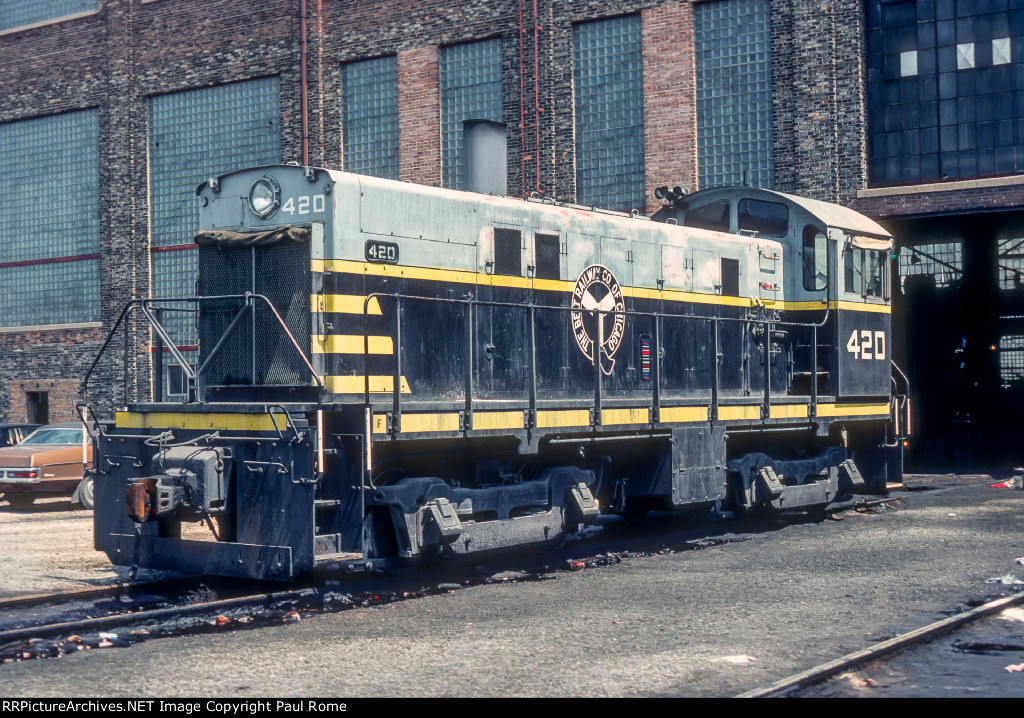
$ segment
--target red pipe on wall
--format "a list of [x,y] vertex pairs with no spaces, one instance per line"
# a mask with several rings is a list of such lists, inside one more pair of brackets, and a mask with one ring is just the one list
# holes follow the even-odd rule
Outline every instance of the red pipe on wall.
[[540,113],[544,110],[540,107],[539,98],[539,31],[541,28],[538,15],[537,0],[533,0],[534,28],[534,45],[535,65],[534,69],[535,111],[536,140],[535,151],[536,181],[536,191],[540,194],[544,194],[541,188],[540,175]]
[[301,111],[302,133],[302,162],[304,166],[309,166],[308,89],[307,66],[307,7],[306,0],[300,0],[300,55],[301,77]]
[[525,32],[523,21],[522,0],[518,0],[519,22],[519,73],[520,95],[520,121],[521,141],[520,145],[521,167],[521,196],[526,196],[525,181],[525,126],[526,110],[524,104],[524,83],[523,79],[524,65],[524,57],[523,36]]

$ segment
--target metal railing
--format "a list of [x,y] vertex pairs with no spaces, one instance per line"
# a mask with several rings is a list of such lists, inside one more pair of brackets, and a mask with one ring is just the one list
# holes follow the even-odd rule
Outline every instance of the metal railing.
[[[776,337],[782,344],[789,341],[788,330],[797,329],[809,331],[811,336],[811,377],[809,397],[813,417],[818,403],[817,368],[819,331],[830,319],[831,307],[825,304],[823,317],[817,322],[785,322],[773,317],[722,317],[683,313],[674,313],[578,309],[568,306],[477,300],[470,294],[460,299],[416,296],[396,293],[372,293],[364,299],[363,314],[364,399],[367,407],[374,405],[371,395],[383,393],[371,390],[369,366],[369,304],[374,301],[391,301],[394,308],[392,330],[394,357],[392,369],[391,410],[387,417],[386,433],[395,434],[401,432],[403,362],[402,357],[402,311],[405,305],[416,302],[462,306],[465,319],[461,356],[464,368],[463,387],[463,408],[460,414],[460,430],[471,430],[475,401],[475,310],[488,307],[516,310],[524,313],[526,322],[526,404],[524,428],[535,427],[538,399],[537,352],[537,314],[541,312],[593,314],[597,316],[597,336],[591,358],[594,366],[594,381],[591,426],[600,425],[606,390],[601,358],[612,359],[605,349],[604,318],[619,316],[648,319],[652,326],[650,398],[647,404],[652,424],[659,422],[664,395],[661,378],[662,332],[666,321],[688,320],[709,325],[714,358],[711,363],[710,402],[711,419],[717,418],[721,402],[722,386],[721,365],[723,356],[719,328],[726,324],[739,324],[760,329],[759,347],[763,356],[762,418],[769,418],[773,399],[782,396],[806,396],[792,394],[792,374],[782,391],[772,391],[772,356],[781,354],[772,350]],[[791,347],[786,363],[794,361]]]
[[[146,320],[156,335],[158,348],[167,350],[186,374],[188,385],[187,402],[206,401],[206,375],[214,361],[246,317],[251,316],[255,319],[256,304],[261,301],[268,308],[314,380],[317,386],[318,404],[322,399],[324,385],[305,353],[270,300],[263,295],[247,292],[243,294],[179,298],[142,298],[129,301],[123,309],[85,375],[79,388],[83,398],[87,399],[89,381],[114,338],[119,328],[124,325],[124,397],[126,405],[129,399],[130,355],[130,340],[127,322],[133,312],[139,312]],[[160,314],[164,311],[196,313],[203,302],[241,300],[243,304],[200,366],[195,370],[181,352],[163,325]],[[161,303],[192,303],[194,308],[161,307]],[[255,345],[251,347],[254,357],[257,351]]]

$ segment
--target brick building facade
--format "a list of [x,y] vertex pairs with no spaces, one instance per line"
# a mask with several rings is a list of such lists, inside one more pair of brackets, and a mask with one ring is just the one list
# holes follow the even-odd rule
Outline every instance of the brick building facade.
[[[30,269],[57,281],[78,272],[66,295],[98,297],[98,305],[67,320],[48,313],[63,297],[24,295],[5,322],[0,301],[0,421],[28,419],[27,392],[50,392],[48,420],[71,418],[73,401],[66,382],[80,380],[127,301],[172,290],[188,295],[191,190],[207,176],[258,162],[295,162],[386,174],[414,182],[451,185],[458,146],[446,123],[467,119],[496,119],[506,124],[509,194],[540,193],[558,200],[653,212],[655,186],[748,181],[763,186],[855,207],[905,233],[907,244],[926,242],[932,217],[986,213],[998,218],[988,244],[1004,236],[1024,198],[1016,167],[996,177],[872,184],[873,140],[884,135],[872,123],[873,60],[907,50],[870,47],[894,23],[920,28],[963,3],[941,0],[623,0],[506,0],[475,3],[423,0],[400,4],[338,0],[64,0],[50,4],[0,0],[0,177],[25,159],[12,138],[5,156],[3,130],[63,115],[96,130],[95,163],[72,177],[95,177],[95,245],[44,252],[0,253],[0,277],[8,287],[31,281]],[[448,87],[483,87],[488,81],[460,49],[477,42],[495,50],[499,100],[462,99]],[[90,384],[91,398],[117,403],[151,395],[152,388],[143,378],[123,389],[121,367],[113,363]],[[364,62],[386,58],[395,87],[367,79],[360,91],[377,99],[376,133],[345,99],[357,96],[354,81],[374,69]],[[580,89],[606,101],[610,118],[641,117],[608,131],[584,118]],[[24,169],[15,179],[40,194],[53,190],[39,174]],[[970,346],[1000,344],[995,317]],[[243,139],[220,155],[213,149],[227,144],[216,133]],[[609,56],[616,71],[586,72]],[[742,99],[728,100],[740,80],[750,82]],[[144,353],[125,360],[145,370],[150,358]],[[1018,2],[992,0],[1010,16]],[[454,116],[451,102],[465,102],[464,116]],[[193,342],[184,323],[179,338],[185,347]],[[989,356],[989,384],[1000,370]],[[50,6],[38,18],[27,7]],[[606,188],[633,187],[621,196]],[[25,244],[45,245],[44,235]]]

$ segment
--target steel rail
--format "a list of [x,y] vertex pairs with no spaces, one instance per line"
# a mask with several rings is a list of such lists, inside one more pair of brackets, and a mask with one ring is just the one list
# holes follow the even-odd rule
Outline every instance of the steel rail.
[[870,648],[854,652],[843,657],[820,665],[762,688],[746,692],[735,697],[746,698],[783,697],[797,690],[823,681],[845,671],[959,628],[971,622],[1010,607],[1024,603],[1024,591],[1016,594],[995,600],[958,615],[943,619],[880,643]]
[[144,609],[136,612],[115,614],[72,621],[38,625],[0,631],[0,648],[12,643],[34,638],[42,638],[67,635],[92,631],[99,631],[153,620],[179,616],[194,615],[234,608],[257,607],[303,596],[308,594],[309,588],[300,588],[282,592],[257,594],[186,605],[152,609]]
[[126,590],[130,590],[140,586],[144,586],[148,584],[133,584],[129,586],[113,586],[84,589],[73,591],[48,594],[36,594],[0,600],[0,613],[12,608],[51,603],[58,603],[84,599],[88,599],[119,595]]

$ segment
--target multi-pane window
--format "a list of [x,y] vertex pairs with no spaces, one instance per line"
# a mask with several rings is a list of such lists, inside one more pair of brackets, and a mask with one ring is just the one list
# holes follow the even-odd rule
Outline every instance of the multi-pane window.
[[899,270],[901,281],[901,287],[905,285],[907,277],[925,275],[932,276],[937,287],[949,286],[962,279],[962,243],[958,241],[922,244],[911,247],[904,247],[899,254]]
[[696,67],[697,71],[698,171],[699,186],[703,188],[748,182],[751,186],[771,188],[774,182],[772,116],[771,48],[770,0],[720,0],[694,5]]
[[444,186],[459,189],[464,188],[463,122],[467,120],[503,121],[502,102],[502,50],[500,38],[441,48],[439,62],[441,121],[442,181]]
[[999,287],[1006,290],[1024,288],[1024,238],[1000,239],[997,244],[999,276]]
[[1000,338],[999,346],[1000,373],[1003,386],[1021,383],[1024,378],[1024,336],[1018,335],[1008,335]]
[[[281,162],[279,79],[272,77],[155,97],[150,100],[149,142],[152,296],[165,298],[194,296],[195,290],[197,253],[192,241],[198,226],[198,205],[194,189],[207,178],[242,168]],[[190,348],[197,343],[194,322],[190,314],[166,313],[164,323],[176,343]],[[194,357],[193,349],[186,356]]]
[[620,210],[645,207],[643,92],[643,70],[640,15],[575,24],[573,32],[573,70],[576,140],[576,166],[577,200],[582,204]]
[[98,0],[47,0],[43,3],[39,0],[0,0],[0,31],[98,9]]
[[[1013,46],[1024,42],[1024,16],[1009,2],[969,2],[950,0],[867,0],[867,31],[869,179],[872,185],[901,185],[1024,172],[1024,64]],[[908,72],[912,55],[914,72]]]
[[344,170],[352,172],[392,179],[399,179],[399,140],[398,119],[397,60],[395,55],[346,64],[342,67]]
[[99,270],[99,150],[98,111],[88,110],[0,125],[0,214],[8,230],[0,246],[0,283],[6,288],[0,295],[0,326],[7,327],[78,323],[100,321]]

